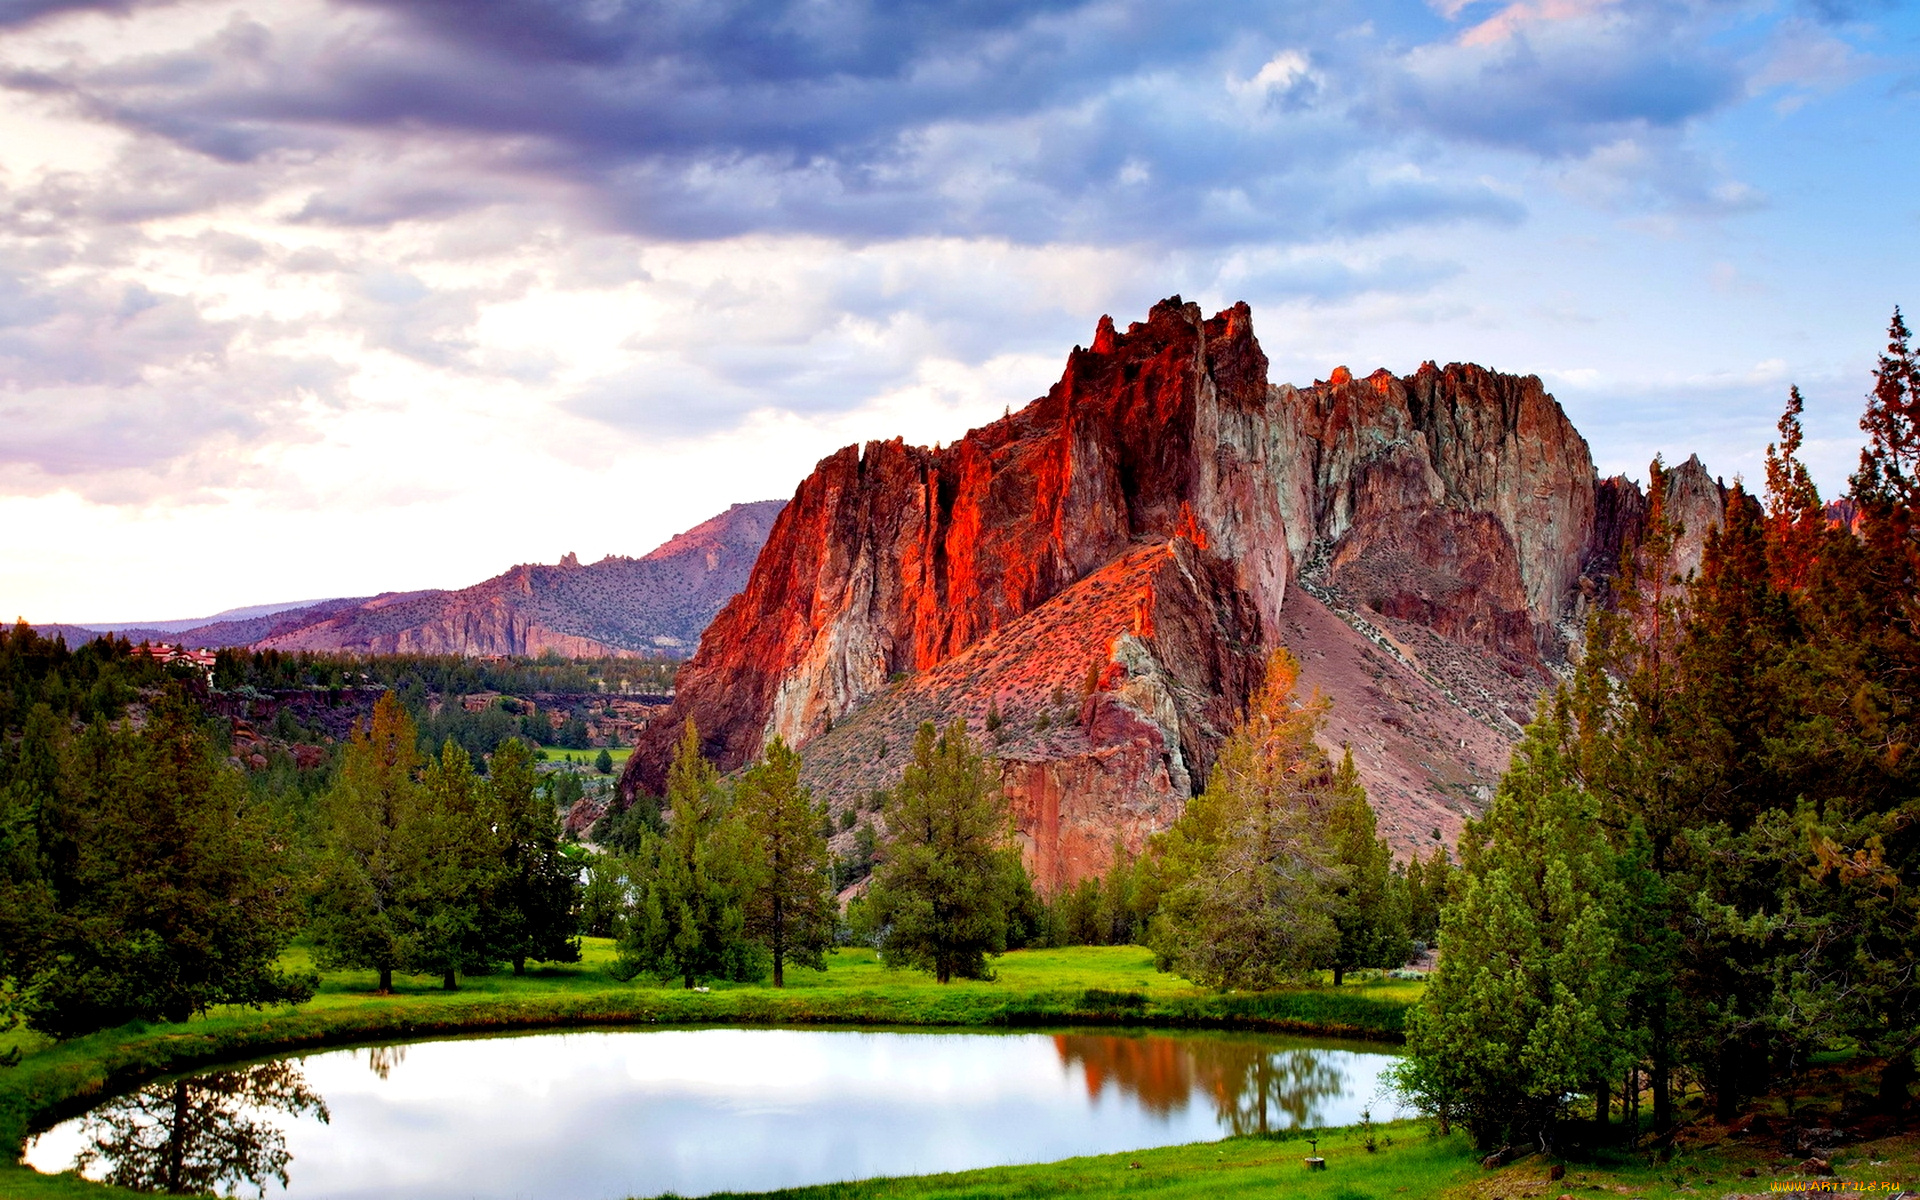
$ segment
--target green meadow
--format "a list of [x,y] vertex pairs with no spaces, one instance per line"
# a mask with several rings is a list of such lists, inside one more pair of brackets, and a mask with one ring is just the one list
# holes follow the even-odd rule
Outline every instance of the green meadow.
[[[545,751],[548,762],[564,762],[586,767],[593,767],[602,749],[571,750],[548,747]],[[620,772],[634,749],[630,746],[606,748],[612,762],[615,775]]]

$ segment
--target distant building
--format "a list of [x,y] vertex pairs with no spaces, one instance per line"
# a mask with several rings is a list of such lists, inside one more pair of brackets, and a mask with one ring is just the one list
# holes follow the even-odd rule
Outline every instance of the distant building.
[[217,661],[215,652],[188,648],[183,645],[155,645],[144,642],[132,648],[132,655],[149,657],[163,664],[185,663],[202,671],[210,680]]

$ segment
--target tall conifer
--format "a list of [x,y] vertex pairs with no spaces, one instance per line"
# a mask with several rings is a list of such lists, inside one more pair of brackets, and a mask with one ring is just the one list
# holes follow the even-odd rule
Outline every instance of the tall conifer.
[[495,939],[497,954],[511,962],[515,975],[523,974],[525,961],[578,962],[580,957],[576,917],[581,889],[577,868],[560,851],[560,822],[557,810],[538,786],[530,749],[517,738],[502,742],[490,762],[489,779],[497,822],[495,833],[501,871]]
[[679,978],[688,990],[706,978],[747,978],[757,973],[757,957],[745,934],[744,898],[746,879],[736,832],[726,820],[727,799],[716,770],[701,754],[698,731],[689,719],[668,772],[666,833],[646,835],[637,860],[639,896],[621,939],[621,972],[630,976],[643,971],[667,978]]
[[737,790],[734,817],[740,824],[747,882],[746,931],[771,954],[774,986],[784,987],[784,966],[788,961],[823,970],[825,951],[831,946],[836,912],[831,886],[830,856],[822,825],[826,813],[800,781],[800,757],[777,735],[761,760],[746,771]]
[[417,804],[418,734],[414,723],[392,692],[380,696],[367,723],[357,726],[343,750],[336,780],[323,800],[323,859],[313,929],[319,964],[328,968],[365,968],[377,972],[379,993],[391,993],[393,973],[406,960],[406,930],[399,899],[408,877],[400,830]]
[[989,978],[988,955],[1004,952],[1023,873],[1004,796],[971,743],[962,721],[942,731],[925,722],[916,736],[913,761],[890,796],[884,816],[889,835],[867,899],[867,914],[879,930],[883,962],[932,972],[941,984],[955,978]]
[[1572,778],[1565,750],[1568,731],[1564,715],[1545,714],[1531,725],[1484,821],[1470,825],[1464,844],[1468,864],[1461,894],[1442,915],[1442,957],[1408,1026],[1409,1065],[1402,1073],[1403,1085],[1431,1111],[1466,1124],[1479,1145],[1488,1150],[1510,1141],[1549,1140],[1572,1095],[1591,1090],[1625,1065],[1632,1041],[1620,1021],[1628,983],[1621,968],[1619,934],[1620,886],[1614,859],[1597,822],[1598,805]]

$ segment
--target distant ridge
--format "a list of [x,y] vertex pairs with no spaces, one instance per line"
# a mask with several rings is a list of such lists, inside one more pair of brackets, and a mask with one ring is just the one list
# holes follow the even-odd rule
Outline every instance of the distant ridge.
[[91,627],[49,624],[35,626],[44,636],[65,635],[70,645],[93,639],[107,629],[131,641],[164,641],[195,647],[433,654],[535,656],[550,651],[568,657],[660,655],[679,658],[690,655],[713,616],[743,585],[784,501],[772,500],[737,505],[680,534],[641,558],[610,556],[585,566],[570,552],[557,565],[523,564],[466,589],[413,591],[311,602],[303,606],[263,605],[234,609],[203,622],[165,621],[138,626]]
[[340,602],[333,598],[272,603],[232,608],[203,617],[169,620],[152,620],[80,624],[71,627],[103,633],[180,633],[222,623],[239,621]]

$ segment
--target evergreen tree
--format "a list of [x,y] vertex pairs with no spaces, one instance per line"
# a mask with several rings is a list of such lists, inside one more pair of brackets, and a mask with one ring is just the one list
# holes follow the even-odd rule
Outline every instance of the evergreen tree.
[[880,953],[886,965],[930,971],[941,984],[955,978],[991,978],[986,956],[1003,952],[1024,872],[1011,837],[1011,822],[1004,796],[989,775],[987,763],[973,748],[963,723],[958,722],[937,733],[931,721],[922,725],[915,739],[914,758],[891,797],[885,815],[888,838],[867,899],[867,914],[879,930]]
[[1462,893],[1442,917],[1443,956],[1408,1024],[1408,1061],[1401,1083],[1427,1110],[1466,1124],[1479,1146],[1488,1150],[1510,1141],[1549,1141],[1573,1094],[1594,1090],[1627,1062],[1633,1039],[1619,1024],[1628,983],[1621,967],[1618,929],[1620,890],[1615,859],[1596,822],[1598,805],[1573,779],[1565,749],[1569,738],[1565,714],[1548,712],[1531,725],[1484,821],[1470,826],[1462,845],[1467,867]]
[[393,972],[406,961],[408,932],[401,908],[401,894],[408,881],[402,831],[418,801],[417,727],[391,691],[378,698],[369,722],[355,729],[343,751],[335,783],[323,800],[324,844],[321,882],[315,899],[312,931],[318,963],[326,969],[361,968],[377,971],[379,994],[391,993]]
[[1410,857],[1404,869],[1405,879],[1404,888],[1407,929],[1413,939],[1432,947],[1438,937],[1439,917],[1451,893],[1453,869],[1445,844],[1435,844],[1429,858],[1423,861],[1417,854]]
[[1325,821],[1337,875],[1333,885],[1334,901],[1333,918],[1337,936],[1331,958],[1334,985],[1340,985],[1348,969],[1398,967],[1405,963],[1410,952],[1404,883],[1394,874],[1391,847],[1377,835],[1377,821],[1358,778],[1349,746],[1331,783],[1331,801]]
[[629,978],[643,971],[665,978],[679,978],[689,990],[704,978],[756,978],[760,965],[757,949],[746,939],[744,906],[745,874],[737,832],[726,819],[726,797],[715,768],[701,755],[698,732],[689,719],[668,774],[666,834],[647,836],[638,860],[638,896],[621,937],[621,960],[616,972]]
[[580,907],[578,931],[585,936],[608,938],[615,937],[631,903],[630,886],[631,867],[628,863],[616,855],[604,853],[592,857],[588,869]]
[[[64,1038],[138,1018],[180,1022],[215,1005],[297,1002],[310,997],[318,979],[281,972],[277,960],[300,920],[300,902],[291,847],[249,797],[243,780],[218,759],[199,714],[176,686],[159,698],[144,729],[114,728],[96,720],[69,750],[57,747],[55,761],[30,757],[12,784],[43,804],[36,904],[51,901],[47,924],[13,965],[30,1025]],[[48,781],[31,775],[55,770],[52,795],[37,791]]]
[[1920,363],[1911,346],[1911,333],[1897,307],[1889,324],[1887,348],[1877,363],[1874,388],[1860,426],[1868,436],[1858,470],[1851,480],[1853,497],[1859,503],[1880,508],[1889,514],[1900,509],[1910,513],[1920,505]]
[[1154,858],[1130,855],[1123,845],[1116,843],[1112,864],[1102,880],[1096,922],[1101,944],[1116,945],[1144,944],[1152,915],[1157,910],[1159,899],[1159,881]]
[[[26,716],[18,743],[9,748],[0,738],[0,1032],[11,1031],[25,1018],[22,991],[46,955],[59,909],[45,828],[58,809],[62,723],[45,702],[35,704]],[[17,1047],[0,1065],[10,1065],[19,1056]]]
[[502,874],[496,935],[496,952],[512,963],[514,974],[523,974],[525,961],[579,962],[576,913],[581,889],[577,867],[561,852],[559,816],[538,787],[530,748],[517,739],[509,739],[497,749],[491,764],[490,779],[498,823],[495,833]]
[[784,987],[784,967],[787,961],[824,970],[826,950],[831,946],[837,912],[831,888],[830,854],[820,824],[826,810],[813,802],[810,791],[800,782],[800,758],[777,734],[762,759],[746,771],[736,792],[734,818],[740,823],[748,888],[745,907],[746,931],[771,954],[774,987]]
[[1332,890],[1336,873],[1323,834],[1324,811],[1331,805],[1332,772],[1312,737],[1323,706],[1297,706],[1292,695],[1300,666],[1285,650],[1275,652],[1248,714],[1224,742],[1204,791],[1190,800],[1182,817],[1159,841],[1164,888],[1150,938],[1162,964],[1203,985],[1225,988],[1271,988],[1329,959],[1338,941]]
[[457,990],[457,974],[485,969],[498,959],[504,869],[493,834],[500,818],[489,789],[475,771],[467,751],[449,737],[438,757],[424,769],[417,800],[401,830],[400,845],[406,878],[399,898],[407,929],[405,970],[441,976],[445,990]]

